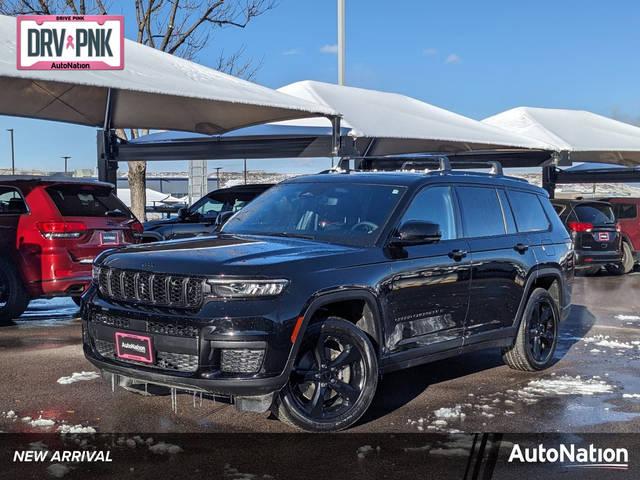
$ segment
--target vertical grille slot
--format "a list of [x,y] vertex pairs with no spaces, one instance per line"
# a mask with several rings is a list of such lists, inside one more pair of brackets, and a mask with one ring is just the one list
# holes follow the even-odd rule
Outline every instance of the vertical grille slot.
[[139,273],[137,283],[137,295],[139,299],[144,302],[151,302],[152,298],[151,294],[152,288],[151,289],[152,276],[151,274],[143,273]]
[[169,277],[169,300],[171,304],[180,305],[185,304],[184,297],[184,291],[185,283],[187,279],[178,277]]

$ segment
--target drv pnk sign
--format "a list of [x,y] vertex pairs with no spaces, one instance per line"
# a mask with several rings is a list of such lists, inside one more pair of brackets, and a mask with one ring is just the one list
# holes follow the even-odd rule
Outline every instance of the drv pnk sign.
[[124,68],[124,17],[119,15],[108,16],[96,15],[75,16],[69,15],[26,15],[17,17],[17,69],[22,70],[115,70]]

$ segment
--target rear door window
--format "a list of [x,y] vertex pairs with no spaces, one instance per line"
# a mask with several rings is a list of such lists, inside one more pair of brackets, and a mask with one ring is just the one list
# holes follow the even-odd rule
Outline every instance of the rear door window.
[[132,216],[128,209],[113,193],[110,189],[90,186],[66,184],[68,185],[56,185],[45,188],[48,194],[56,206],[62,216],[77,217],[81,216],[88,217],[120,217],[131,218]]
[[612,207],[610,205],[603,203],[598,203],[594,202],[592,203],[583,203],[577,204],[574,208],[579,221],[589,223],[596,225],[615,224],[615,218]]
[[506,232],[503,214],[496,189],[487,187],[479,187],[459,186],[456,187],[461,207],[465,237],[483,237],[499,235],[504,235]]
[[515,216],[515,219],[519,232],[523,233],[528,232],[545,231],[549,229],[549,221],[537,195],[531,193],[512,190],[508,190],[508,197]]

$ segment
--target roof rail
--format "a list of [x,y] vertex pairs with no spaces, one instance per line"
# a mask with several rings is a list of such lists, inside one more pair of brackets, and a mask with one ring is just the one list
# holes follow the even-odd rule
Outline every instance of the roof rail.
[[405,155],[373,156],[359,157],[349,157],[342,160],[346,162],[341,162],[341,166],[344,170],[351,160],[354,165],[354,169],[362,171],[383,170],[401,170],[408,169],[425,168],[430,165],[434,167],[433,170],[440,171],[451,171],[451,165],[446,155],[418,154],[407,154]]
[[502,164],[498,161],[493,160],[487,161],[474,161],[456,160],[450,163],[455,168],[490,168],[490,174],[502,176],[503,172]]

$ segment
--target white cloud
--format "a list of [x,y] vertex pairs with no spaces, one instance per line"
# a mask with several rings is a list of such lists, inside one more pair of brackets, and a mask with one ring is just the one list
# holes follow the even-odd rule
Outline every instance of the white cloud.
[[331,54],[335,54],[338,52],[338,48],[337,44],[328,44],[321,47],[320,51],[323,53]]
[[446,58],[445,63],[448,64],[452,63],[454,64],[458,64],[462,62],[462,60],[456,53],[452,53]]
[[426,55],[430,56],[438,54],[438,50],[434,48],[430,48],[423,50],[423,54]]
[[299,48],[294,48],[282,52],[282,55],[288,56],[291,55],[297,55],[301,54],[301,49]]

